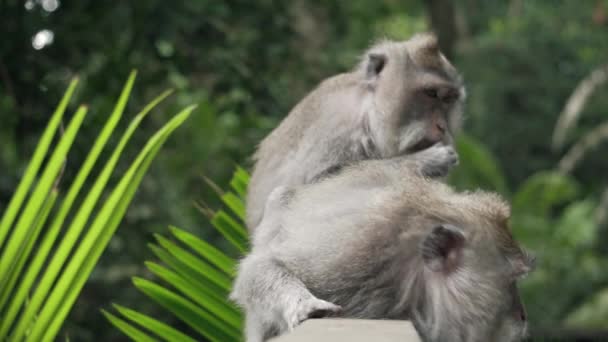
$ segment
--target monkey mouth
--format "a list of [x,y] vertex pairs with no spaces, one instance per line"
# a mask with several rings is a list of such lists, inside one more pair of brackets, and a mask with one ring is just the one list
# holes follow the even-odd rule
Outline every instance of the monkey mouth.
[[423,139],[407,149],[406,152],[408,154],[419,152],[428,148],[432,146],[438,142],[427,138],[423,138]]

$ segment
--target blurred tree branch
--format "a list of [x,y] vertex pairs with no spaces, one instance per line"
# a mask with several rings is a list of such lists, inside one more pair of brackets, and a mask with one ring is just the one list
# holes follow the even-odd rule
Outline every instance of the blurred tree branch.
[[558,164],[558,168],[563,174],[570,174],[577,165],[584,157],[586,153],[596,147],[602,142],[608,139],[608,122],[605,122],[589,132],[579,139],[576,143],[561,159]]
[[454,4],[452,0],[426,0],[425,4],[427,8],[431,26],[437,35],[442,52],[449,58],[453,57],[454,46],[457,38],[457,34]]
[[576,125],[576,122],[582,112],[590,97],[599,86],[608,81],[608,64],[604,64],[594,70],[578,84],[567,101],[557,121],[553,137],[553,148],[556,149],[560,148],[565,142],[567,132]]
[[12,98],[15,106],[19,105],[18,104],[18,100],[15,93],[13,84],[7,68],[2,59],[0,59],[0,78],[7,94]]

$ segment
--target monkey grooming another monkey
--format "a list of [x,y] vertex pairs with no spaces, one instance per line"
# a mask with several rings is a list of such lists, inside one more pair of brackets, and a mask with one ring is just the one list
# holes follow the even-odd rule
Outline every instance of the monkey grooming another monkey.
[[292,188],[280,187],[270,194],[262,223],[256,228],[251,253],[241,262],[231,298],[246,310],[246,338],[248,342],[259,342],[291,330],[306,318],[330,315],[349,318],[386,319],[410,319],[424,341],[476,342],[495,341],[520,341],[526,335],[526,313],[518,295],[517,280],[532,270],[533,260],[514,240],[508,228],[509,206],[497,195],[480,191],[458,193],[439,181],[428,178],[429,172],[454,163],[455,153],[450,147],[435,145],[418,153],[416,158],[403,156],[388,160],[371,160],[358,163],[317,183]]
[[311,183],[348,165],[362,160],[383,159],[412,154],[438,143],[453,145],[453,133],[460,127],[464,90],[462,82],[456,70],[441,53],[435,36],[423,33],[403,42],[385,40],[374,45],[364,54],[360,63],[351,72],[338,75],[325,80],[314,90],[298,103],[280,125],[263,140],[254,156],[255,164],[249,185],[247,201],[247,227],[251,233],[262,219],[265,203],[272,190],[279,186],[288,187]]

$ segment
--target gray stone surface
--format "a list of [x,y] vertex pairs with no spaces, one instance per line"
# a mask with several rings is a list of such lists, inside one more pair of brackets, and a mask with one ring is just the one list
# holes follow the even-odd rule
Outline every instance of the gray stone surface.
[[304,322],[291,333],[272,339],[272,342],[366,342],[420,342],[420,339],[412,324],[408,321],[384,320],[331,319],[311,319]]

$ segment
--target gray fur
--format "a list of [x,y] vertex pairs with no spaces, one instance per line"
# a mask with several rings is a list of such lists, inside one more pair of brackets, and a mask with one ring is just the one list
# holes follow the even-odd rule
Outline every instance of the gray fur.
[[[270,195],[265,216],[254,234],[252,251],[241,263],[231,298],[246,310],[246,341],[257,342],[291,330],[303,320],[317,315],[375,319],[411,319],[425,341],[519,341],[525,336],[526,325],[515,282],[522,272],[516,265],[530,265],[529,260],[512,238],[507,228],[509,208],[497,195],[482,192],[456,193],[444,184],[426,177],[427,163],[454,164],[453,149],[449,146],[436,145],[415,154],[387,160],[364,161],[318,183],[297,187],[279,187]],[[434,246],[449,246],[441,236],[434,237],[438,226],[444,226],[443,234],[459,234],[465,243],[449,250],[444,259],[426,260],[443,254],[426,251]],[[437,267],[438,262],[446,267]]]
[[[255,164],[249,185],[247,201],[247,226],[250,232],[260,223],[268,196],[273,189],[280,186],[290,187],[312,183],[348,165],[362,160],[385,159],[412,153],[424,147],[414,148],[420,141],[441,142],[448,145],[453,145],[452,133],[460,127],[464,90],[461,79],[454,68],[439,51],[436,38],[428,34],[415,36],[405,42],[382,41],[371,47],[363,56],[359,65],[350,72],[328,78],[297,104],[280,125],[263,140],[254,156]],[[436,90],[436,99],[429,99],[424,91],[430,89]],[[378,65],[382,66],[381,72],[375,73]],[[383,57],[385,63],[378,63]]]

